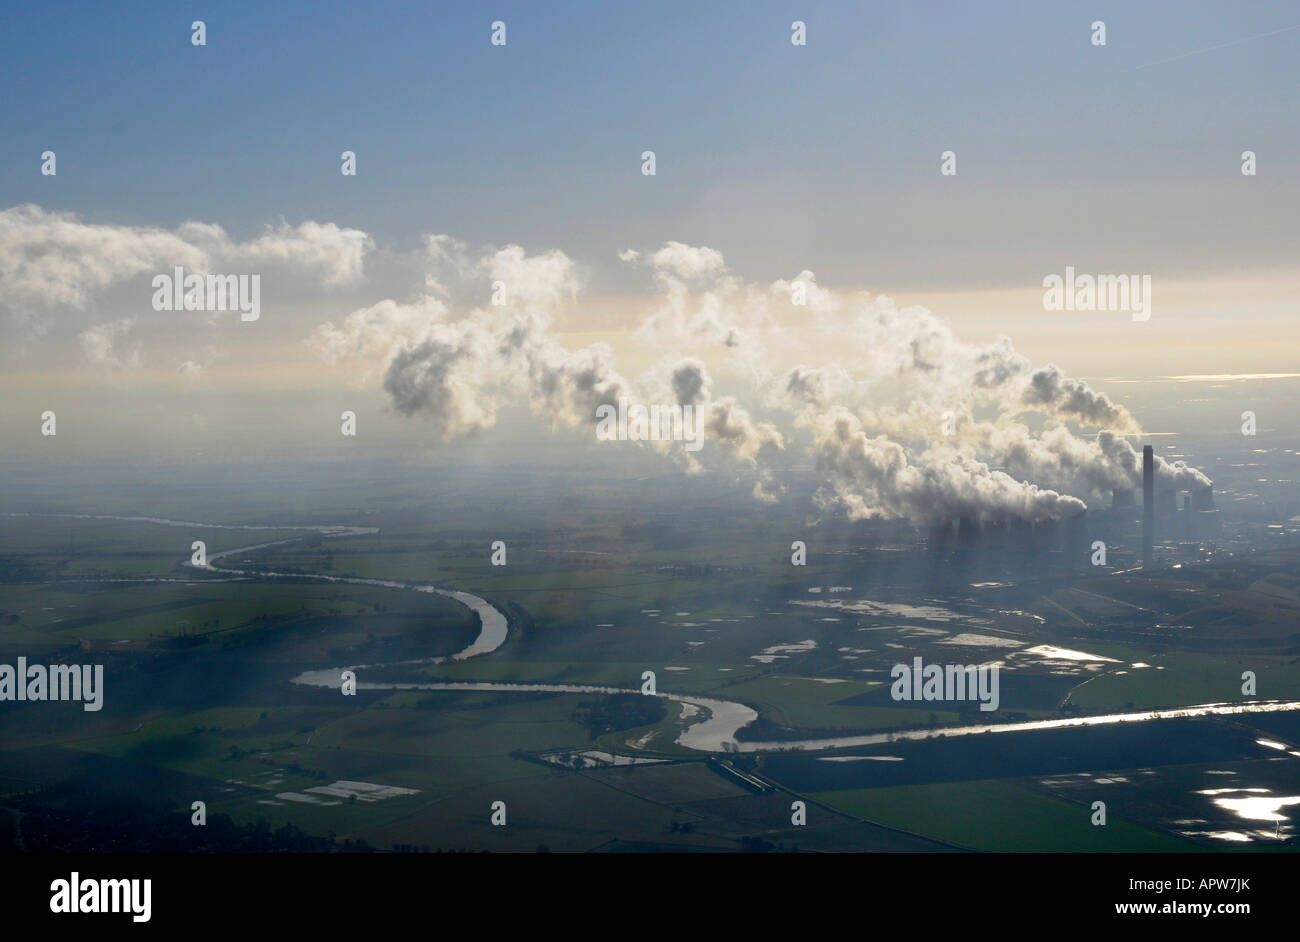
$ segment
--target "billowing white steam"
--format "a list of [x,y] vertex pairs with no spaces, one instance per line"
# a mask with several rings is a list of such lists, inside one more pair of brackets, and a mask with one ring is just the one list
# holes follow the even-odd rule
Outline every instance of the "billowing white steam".
[[[598,406],[655,402],[688,405],[698,410],[706,440],[730,458],[749,466],[758,479],[757,495],[768,500],[779,490],[768,473],[756,466],[765,448],[782,449],[785,440],[773,424],[756,420],[734,397],[713,398],[712,381],[701,359],[678,356],[638,383],[619,374],[611,347],[599,342],[571,351],[550,332],[555,312],[578,293],[579,283],[571,262],[559,252],[529,257],[517,246],[506,247],[472,263],[463,258],[463,246],[445,239],[428,240],[430,257],[436,261],[452,260],[461,273],[478,273],[501,285],[506,304],[478,306],[454,320],[445,302],[429,293],[405,304],[388,299],[349,314],[339,326],[328,322],[315,332],[310,341],[329,362],[386,351],[383,385],[398,413],[428,419],[447,438],[482,431],[495,425],[500,409],[509,402],[522,401],[554,428],[594,428]],[[678,245],[654,256],[673,272],[690,278],[711,272],[722,256]],[[646,442],[689,468],[698,468],[697,459],[663,442]],[[432,273],[427,283],[441,289],[442,281]]]
[[999,521],[1014,518],[1033,522],[1075,515],[1086,508],[1082,500],[1025,483],[956,451],[942,460],[934,460],[919,466],[910,462],[902,445],[882,437],[869,437],[858,418],[842,407],[835,407],[818,419],[816,446],[817,469],[828,481],[821,500],[843,504],[852,519],[876,517],[904,517],[917,524],[926,525],[962,518]]
[[[312,340],[328,359],[386,350],[384,385],[397,411],[430,419],[447,437],[491,428],[506,403],[526,403],[555,428],[592,428],[601,404],[670,402],[699,408],[712,452],[750,469],[757,498],[771,501],[783,491],[769,458],[788,447],[787,435],[734,394],[718,396],[706,364],[714,355],[748,386],[758,406],[785,413],[811,442],[812,458],[823,483],[816,501],[856,517],[904,517],[921,524],[958,518],[1038,521],[1075,515],[1091,499],[1140,485],[1140,454],[1125,437],[1140,430],[1129,410],[1051,363],[1037,368],[1003,336],[983,345],[964,344],[942,320],[920,307],[899,309],[889,297],[837,292],[821,287],[812,272],[767,286],[748,284],[730,272],[716,250],[671,242],[651,253],[623,252],[625,262],[648,266],[657,295],[633,336],[664,354],[656,366],[634,381],[618,372],[612,348],[600,343],[570,351],[551,332],[553,317],[580,289],[572,263],[559,252],[530,257],[515,245],[473,260],[463,245],[441,237],[429,240],[431,262],[454,261],[457,273],[498,278],[512,295],[505,307],[482,305],[453,318],[438,271],[427,276],[433,291],[407,304],[386,300],[319,328]],[[1206,476],[1184,464],[1156,459],[1160,486],[1208,487]],[[709,459],[659,445],[652,445],[690,470]],[[780,370],[772,364],[793,352],[811,361]]]
[[[698,410],[707,447],[693,454],[664,441],[640,445],[691,472],[708,464],[752,479],[757,498],[771,501],[783,491],[773,461],[794,442],[811,441],[811,461],[824,479],[818,501],[857,516],[900,516],[922,522],[951,517],[1044,519],[1065,517],[1111,490],[1140,487],[1140,454],[1127,438],[1141,429],[1126,408],[1050,363],[1036,367],[1003,336],[983,345],[959,341],[948,324],[921,307],[898,308],[889,297],[825,289],[810,270],[766,285],[745,282],[715,249],[671,241],[650,252],[620,252],[625,263],[644,268],[655,293],[632,336],[658,359],[636,378],[620,373],[612,347],[600,342],[570,350],[553,330],[554,317],[575,299],[582,288],[573,262],[559,251],[530,255],[517,245],[480,253],[447,236],[427,236],[419,256],[403,258],[423,266],[424,283],[409,300],[382,299],[321,326],[308,339],[325,362],[378,361],[384,389],[398,413],[427,420],[446,437],[487,432],[509,405],[527,405],[552,428],[594,430],[599,405],[671,403]],[[82,355],[105,369],[133,369],[144,361],[135,315],[106,318],[95,312],[99,295],[179,264],[193,272],[281,268],[326,289],[359,284],[374,244],[369,234],[328,223],[283,224],[240,242],[212,223],[188,222],[174,228],[88,224],[73,215],[20,205],[0,212],[0,325],[13,350],[59,327],[72,329]],[[1196,489],[1211,483],[1195,468],[1156,457],[1158,487]],[[449,285],[473,285],[478,305],[459,304]],[[179,372],[192,378],[203,371],[198,359],[186,359]]]

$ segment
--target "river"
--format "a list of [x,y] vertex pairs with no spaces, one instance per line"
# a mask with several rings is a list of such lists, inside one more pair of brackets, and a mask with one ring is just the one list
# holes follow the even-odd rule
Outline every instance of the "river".
[[[817,751],[973,735],[987,735],[1203,716],[1300,711],[1300,701],[1270,701],[1204,704],[1177,708],[1004,724],[946,727],[799,740],[738,742],[738,731],[758,718],[757,711],[741,703],[691,694],[660,692],[656,696],[702,708],[699,718],[686,726],[675,741],[685,748],[708,753],[731,752]],[[220,551],[209,556],[205,570],[241,577],[311,579],[328,582],[387,587],[436,594],[456,601],[480,615],[481,632],[469,646],[449,656],[307,671],[292,678],[291,683],[338,689],[342,672],[406,665],[447,663],[490,654],[504,643],[509,633],[506,616],[485,600],[470,593],[424,584],[381,579],[226,568],[212,565],[215,560],[298,541],[313,533],[329,537],[377,534],[378,528],[335,526],[218,525],[139,516],[72,514],[5,514],[9,516],[42,516],[152,523],[165,526],[220,529],[307,531],[303,536]],[[640,689],[576,684],[488,682],[364,682],[358,674],[357,689],[499,692],[547,692],[577,694],[639,694]],[[157,579],[86,580],[91,581],[170,581]]]

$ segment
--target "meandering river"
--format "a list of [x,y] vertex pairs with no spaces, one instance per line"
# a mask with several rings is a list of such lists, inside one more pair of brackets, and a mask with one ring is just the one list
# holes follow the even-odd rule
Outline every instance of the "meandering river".
[[[741,703],[691,694],[660,692],[656,696],[702,708],[677,737],[678,745],[701,752],[729,752],[816,751],[972,735],[990,735],[1072,727],[1097,726],[1201,716],[1300,711],[1300,701],[1269,701],[1205,704],[1176,708],[1005,724],[947,727],[800,740],[737,742],[738,731],[758,718],[755,710]],[[434,585],[382,579],[227,568],[214,565],[214,561],[296,541],[315,533],[327,537],[367,535],[379,532],[377,528],[345,526],[289,526],[198,523],[143,516],[10,513],[5,516],[39,516],[152,523],[163,526],[252,531],[305,531],[301,536],[210,553],[205,570],[238,577],[298,579],[385,587],[436,594],[456,601],[480,615],[480,634],[466,648],[449,656],[306,671],[290,679],[297,684],[339,689],[343,670],[359,671],[390,666],[443,663],[487,655],[498,649],[509,636],[506,616],[485,600],[467,592],[441,588]],[[357,689],[501,692],[542,692],[596,694],[639,694],[640,689],[580,684],[488,682],[366,682],[358,674]],[[171,581],[156,579],[84,580],[97,582]]]

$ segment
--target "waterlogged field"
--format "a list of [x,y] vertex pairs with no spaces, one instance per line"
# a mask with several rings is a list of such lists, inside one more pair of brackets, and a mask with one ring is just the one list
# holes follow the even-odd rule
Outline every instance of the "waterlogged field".
[[[1246,574],[1209,573],[1209,583],[1259,599],[1233,655],[1219,652],[1218,600],[1190,601],[1184,579],[1169,577],[1167,609],[1134,616],[1132,581],[908,587],[896,557],[866,549],[852,527],[818,534],[818,551],[796,575],[770,523],[701,502],[658,524],[610,525],[622,495],[540,500],[524,479],[512,498],[491,503],[451,486],[434,505],[380,488],[368,512],[340,513],[303,491],[281,505],[205,522],[377,526],[379,533],[332,537],[289,530],[245,531],[85,519],[0,517],[0,656],[105,664],[108,709],[88,715],[75,704],[7,704],[0,720],[0,806],[22,809],[28,847],[112,846],[125,839],[93,822],[176,819],[130,847],[191,846],[190,808],[197,799],[224,825],[206,832],[215,847],[531,850],[1182,850],[1191,847],[1290,847],[1287,774],[1300,731],[1286,714],[1253,716],[1249,726],[1212,720],[933,739],[836,752],[707,755],[676,742],[708,710],[664,699],[649,713],[603,693],[366,689],[367,683],[489,682],[597,685],[637,692],[651,670],[658,691],[716,698],[752,707],[759,718],[736,734],[742,744],[1064,717],[1215,701],[1243,701],[1240,673],[1254,670],[1260,697],[1300,697],[1300,674],[1281,633],[1289,583],[1275,576],[1293,557],[1277,556]],[[890,668],[918,657],[928,664],[1000,664],[999,710],[982,714],[977,703],[893,699]],[[382,579],[471,591],[506,613],[510,634],[494,653],[458,662],[428,663],[469,646],[479,630],[478,617],[446,597],[399,588],[314,581],[312,575]],[[1232,773],[1241,797],[1278,795],[1284,820],[1233,828],[1234,811],[1199,793],[1196,769]],[[221,566],[300,577],[240,578],[184,567],[193,539],[204,539],[209,553],[282,539],[289,542],[223,558]],[[289,683],[299,672],[360,665],[358,694]],[[198,515],[189,504],[119,500],[106,512]],[[1105,829],[1088,822],[1094,790],[1111,802]],[[492,541],[505,537],[509,562],[492,566]],[[509,826],[492,826],[490,808],[506,801]],[[807,825],[791,824],[794,800],[808,802]],[[624,519],[656,520],[649,508],[630,508]]]
[[1229,656],[1178,652],[1150,655],[1146,667],[1111,670],[1072,691],[1071,702],[1084,709],[1094,711],[1169,707],[1191,703],[1236,702],[1244,700],[1242,674],[1248,671],[1254,674],[1257,694],[1272,699],[1294,699],[1300,697],[1300,662],[1291,654]]

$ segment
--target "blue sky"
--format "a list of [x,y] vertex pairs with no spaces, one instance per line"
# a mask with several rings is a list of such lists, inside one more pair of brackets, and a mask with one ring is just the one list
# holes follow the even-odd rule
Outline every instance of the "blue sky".
[[[7,93],[0,97],[0,206],[36,202],[92,221],[173,226],[187,218],[218,222],[235,234],[252,234],[269,221],[319,219],[364,229],[382,244],[406,249],[431,230],[478,242],[559,249],[596,262],[624,247],[654,247],[670,239],[717,246],[742,275],[771,278],[811,266],[827,284],[888,284],[896,289],[1031,285],[1065,263],[1178,276],[1287,265],[1298,249],[1293,221],[1300,153],[1296,116],[1300,29],[1259,36],[1300,23],[1292,3],[857,4],[805,3],[152,3],[8,4],[0,15],[0,54]],[[1237,169],[1243,148],[1259,153],[1260,176],[1246,181]],[[341,177],[338,154],[346,148],[358,153],[359,176]],[[958,154],[958,177],[939,176],[939,154],[950,148]],[[58,177],[39,176],[39,153],[58,152]],[[657,151],[658,176],[640,176],[640,152]],[[508,46],[489,45],[490,22],[507,22]],[[1089,23],[1107,22],[1107,47],[1089,44]],[[793,19],[808,23],[808,46],[788,42]],[[188,42],[193,19],[207,22],[208,46]],[[625,289],[615,262],[603,288]]]

